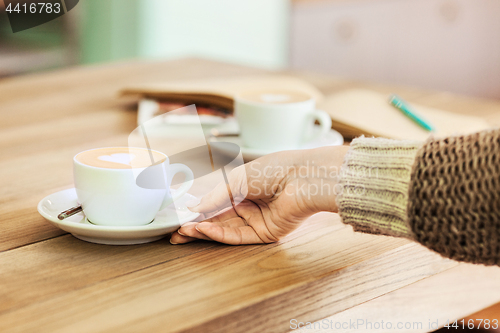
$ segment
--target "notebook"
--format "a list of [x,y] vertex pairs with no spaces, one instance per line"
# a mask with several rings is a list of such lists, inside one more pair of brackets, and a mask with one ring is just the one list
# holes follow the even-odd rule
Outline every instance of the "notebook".
[[364,89],[350,89],[327,96],[318,106],[329,113],[333,121],[333,127],[347,138],[352,138],[361,135],[401,139],[425,140],[431,135],[438,137],[476,132],[490,127],[484,119],[478,117],[462,115],[442,110],[409,103],[415,111],[435,127],[435,131],[430,133],[419,126],[393,106],[388,103],[389,96]]
[[148,84],[142,84],[128,87],[122,90],[120,94],[127,95],[139,95],[145,98],[156,99],[166,102],[177,102],[187,104],[197,104],[230,110],[233,111],[233,97],[240,92],[255,90],[289,90],[306,92],[319,102],[323,99],[323,95],[317,88],[305,81],[289,76],[268,74],[270,75],[244,76],[233,78],[220,78],[193,80]]
[[389,96],[365,89],[349,89],[325,96],[315,87],[306,81],[291,76],[267,74],[254,76],[242,76],[234,78],[218,78],[159,83],[143,84],[127,87],[120,92],[125,95],[138,95],[146,99],[153,99],[163,103],[179,103],[183,105],[195,104],[199,106],[225,110],[230,114],[233,109],[233,99],[236,94],[243,91],[267,89],[272,90],[280,89],[302,91],[307,93],[316,99],[318,108],[329,113],[333,121],[333,128],[338,131],[347,139],[362,135],[400,139],[426,140],[430,135],[441,136],[472,133],[489,127],[486,121],[482,118],[457,114],[416,104],[410,104],[415,111],[421,115],[435,127],[436,131],[431,133],[421,128],[401,112],[388,103]]

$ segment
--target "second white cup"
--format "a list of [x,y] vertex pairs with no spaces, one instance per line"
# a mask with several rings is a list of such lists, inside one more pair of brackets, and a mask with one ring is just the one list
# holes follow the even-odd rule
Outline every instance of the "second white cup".
[[[332,124],[330,116],[324,111],[315,109],[315,100],[306,93],[291,91],[250,91],[235,96],[235,113],[240,129],[240,135],[245,147],[272,150],[282,150],[300,148],[300,146],[320,138],[330,130]],[[320,125],[319,131],[312,131],[316,120]]]

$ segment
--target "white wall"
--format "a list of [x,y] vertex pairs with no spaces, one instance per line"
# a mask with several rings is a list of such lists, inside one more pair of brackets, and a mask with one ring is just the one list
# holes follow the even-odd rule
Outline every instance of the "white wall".
[[404,84],[471,95],[500,98],[500,0],[360,0],[356,1],[310,1],[294,7],[291,22],[291,64],[293,68],[318,71],[334,75],[368,81]]
[[289,0],[141,0],[139,51],[141,56],[170,58],[186,56],[198,56],[268,68],[280,68],[288,65]]

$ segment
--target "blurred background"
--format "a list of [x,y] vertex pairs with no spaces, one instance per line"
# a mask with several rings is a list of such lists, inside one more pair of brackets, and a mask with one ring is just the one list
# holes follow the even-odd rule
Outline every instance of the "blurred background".
[[290,68],[314,71],[351,79],[386,83],[403,84],[476,96],[500,99],[500,0],[225,0],[80,0],[79,4],[67,14],[40,26],[12,34],[2,0],[0,14],[0,77],[9,76],[82,64],[92,64],[134,58],[167,59],[194,56],[272,69]]
[[[196,0],[80,0],[78,5],[67,14],[40,26],[16,33],[12,33],[5,10],[4,1],[0,0],[0,79],[29,73],[59,69],[71,66],[103,63],[133,59],[171,59],[183,57],[200,57],[275,70],[287,68],[313,71],[348,79],[393,84],[401,84],[480,97],[500,98],[500,0]],[[500,308],[500,304],[470,316],[472,318],[498,318]]]

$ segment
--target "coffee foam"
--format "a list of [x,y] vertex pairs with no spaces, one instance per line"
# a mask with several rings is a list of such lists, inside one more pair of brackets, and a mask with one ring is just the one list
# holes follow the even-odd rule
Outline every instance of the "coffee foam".
[[75,159],[79,162],[86,165],[100,168],[117,169],[122,169],[143,168],[165,161],[165,156],[161,153],[143,148],[125,147],[110,147],[108,148],[102,148],[94,149],[82,152],[76,155]]
[[278,90],[274,91],[256,91],[246,92],[238,95],[237,98],[248,101],[266,104],[283,104],[304,102],[312,99],[312,97],[305,93],[297,91],[283,91]]

